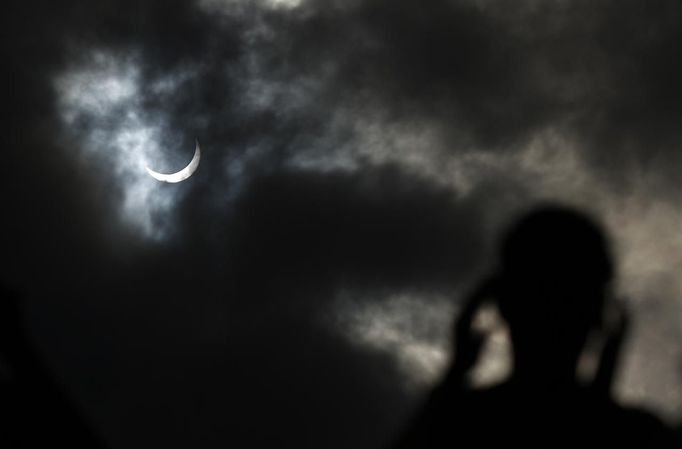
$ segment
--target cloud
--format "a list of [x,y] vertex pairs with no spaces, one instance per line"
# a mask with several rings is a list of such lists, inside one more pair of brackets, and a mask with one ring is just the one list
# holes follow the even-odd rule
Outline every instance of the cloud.
[[[2,19],[8,38],[0,44],[8,57],[2,77],[8,96],[2,107],[7,167],[0,196],[8,213],[2,224],[3,246],[10,255],[2,277],[32,293],[36,335],[100,427],[118,447],[195,446],[200,439],[225,445],[257,433],[263,444],[274,434],[323,447],[371,446],[388,437],[446,361],[449,318],[461,291],[494,261],[496,234],[515,214],[537,200],[556,199],[586,208],[602,219],[613,235],[623,275],[622,288],[642,321],[621,390],[673,413],[677,345],[680,329],[677,240],[680,67],[676,57],[682,11],[675,1],[524,1],[512,5],[486,0],[411,2],[406,0],[174,1],[162,2],[10,2]],[[153,159],[157,170],[183,165],[197,138],[202,145],[202,165],[191,179],[176,186],[159,185],[144,175],[144,165]],[[134,424],[131,416],[149,419],[145,427]]]

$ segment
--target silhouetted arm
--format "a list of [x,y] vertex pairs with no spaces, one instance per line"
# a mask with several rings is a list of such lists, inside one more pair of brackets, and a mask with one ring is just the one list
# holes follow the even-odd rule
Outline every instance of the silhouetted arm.
[[491,280],[485,280],[476,287],[466,299],[454,327],[455,347],[455,352],[452,363],[441,384],[432,391],[425,403],[416,416],[409,424],[409,428],[401,436],[391,449],[420,449],[432,447],[441,447],[441,442],[450,438],[453,423],[452,412],[461,406],[462,393],[467,391],[466,379],[467,375],[475,365],[478,359],[481,347],[486,337],[475,330],[472,325],[475,317],[484,302],[494,296],[495,282]]

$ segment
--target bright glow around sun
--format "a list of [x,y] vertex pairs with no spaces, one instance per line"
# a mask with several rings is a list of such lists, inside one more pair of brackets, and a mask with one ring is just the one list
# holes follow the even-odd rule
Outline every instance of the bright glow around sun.
[[[145,113],[140,100],[141,84],[140,70],[135,57],[122,57],[96,50],[84,63],[71,68],[56,78],[54,84],[58,94],[61,118],[66,126],[82,143],[80,150],[88,158],[94,161],[99,171],[94,178],[107,183],[115,182],[123,191],[120,207],[121,220],[141,232],[144,237],[156,240],[166,238],[170,229],[170,215],[181,189],[164,189],[146,173],[145,166],[165,159],[167,151],[161,148],[162,124],[158,118]],[[172,91],[179,81],[178,77],[169,77],[157,81],[153,86],[144,86],[154,92]]]

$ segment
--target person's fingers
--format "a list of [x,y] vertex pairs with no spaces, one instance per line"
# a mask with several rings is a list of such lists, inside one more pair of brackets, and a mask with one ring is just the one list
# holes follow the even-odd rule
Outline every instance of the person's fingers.
[[464,304],[455,324],[456,336],[457,337],[468,334],[476,314],[484,301],[488,300],[493,294],[495,283],[493,279],[487,279],[479,284],[467,298],[464,302]]

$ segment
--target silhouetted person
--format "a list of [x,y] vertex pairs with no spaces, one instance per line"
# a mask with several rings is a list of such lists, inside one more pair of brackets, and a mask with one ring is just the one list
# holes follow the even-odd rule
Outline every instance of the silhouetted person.
[[[581,447],[588,444],[607,445],[625,444],[636,447],[660,447],[669,444],[670,432],[656,417],[644,411],[622,407],[611,399],[610,390],[627,321],[622,305],[610,297],[609,288],[614,272],[605,236],[590,219],[579,212],[559,206],[548,206],[531,212],[512,227],[503,240],[498,271],[479,285],[464,306],[455,328],[455,357],[443,383],[434,390],[421,413],[396,447],[402,448],[479,447]],[[475,364],[485,335],[479,335],[472,329],[472,323],[481,306],[487,303],[495,306],[508,327],[513,350],[513,372],[507,380],[493,387],[474,389],[467,384],[467,375]],[[580,357],[586,350],[594,352],[599,362],[591,379],[582,380],[575,376]],[[587,342],[601,340],[601,351],[597,351]]]
[[64,396],[35,352],[25,333],[20,310],[19,296],[15,292],[0,285],[0,359],[4,368],[0,382],[0,448],[98,448],[102,447],[70,402]]

